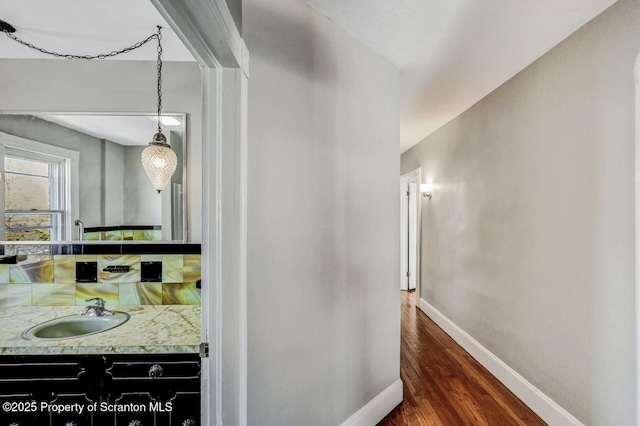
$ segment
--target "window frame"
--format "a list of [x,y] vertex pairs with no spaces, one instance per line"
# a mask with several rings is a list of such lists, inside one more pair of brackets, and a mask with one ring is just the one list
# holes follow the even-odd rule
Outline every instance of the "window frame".
[[[70,208],[69,203],[70,196],[65,189],[65,183],[69,178],[67,171],[67,164],[70,160],[38,152],[13,147],[5,146],[3,158],[3,162],[6,168],[6,157],[28,161],[48,164],[48,171],[47,176],[9,171],[5,169],[4,174],[5,180],[9,175],[45,178],[49,180],[49,209],[35,210],[6,210],[6,198],[5,201],[5,232],[14,231],[42,230],[49,229],[49,241],[62,241],[65,235],[66,221]],[[6,215],[18,215],[27,216],[32,215],[49,216],[49,226],[43,226],[6,228]]]
[[[78,217],[79,211],[79,152],[32,140],[18,137],[0,132],[0,172],[5,176],[4,163],[5,157],[22,158],[27,160],[44,161],[54,166],[50,167],[49,178],[53,180],[50,189],[50,210],[17,210],[5,211],[5,185],[0,181],[0,206],[1,212],[0,239],[5,241],[7,228],[5,226],[5,214],[31,214],[50,215],[52,223],[50,225],[50,241],[57,241],[72,240],[73,220]],[[41,230],[48,227],[35,227]],[[60,223],[54,225],[54,220]]]

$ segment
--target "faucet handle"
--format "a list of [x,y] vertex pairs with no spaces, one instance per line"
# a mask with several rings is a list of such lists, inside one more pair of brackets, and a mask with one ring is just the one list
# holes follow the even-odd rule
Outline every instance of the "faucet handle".
[[95,301],[94,306],[95,306],[101,309],[104,309],[105,305],[105,300],[99,297],[94,297],[96,298],[91,298],[84,301],[86,302]]

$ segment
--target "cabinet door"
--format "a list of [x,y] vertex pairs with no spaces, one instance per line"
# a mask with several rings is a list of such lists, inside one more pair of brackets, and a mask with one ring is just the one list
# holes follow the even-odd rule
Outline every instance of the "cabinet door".
[[200,415],[201,411],[200,402],[200,393],[178,393],[172,402],[171,419],[171,425],[183,426],[200,426]]
[[87,406],[91,403],[85,398],[84,394],[66,394],[68,395],[59,396],[53,401],[50,403],[58,405],[58,404],[73,407],[82,407],[82,413],[74,409],[68,412],[50,412],[50,426],[83,426],[92,424],[92,414],[88,411]]
[[154,414],[150,406],[150,399],[147,393],[136,393],[130,394],[124,393],[120,399],[115,402],[118,406],[125,407],[131,411],[125,412],[117,412],[115,415],[115,424],[118,426],[150,426],[159,425],[163,423],[155,423]]
[[25,409],[24,404],[32,400],[28,394],[21,395],[0,396],[0,404],[9,403],[9,410],[2,409],[0,412],[0,419],[3,423],[0,424],[4,426],[4,424],[9,425],[13,424],[17,426],[29,426],[39,424],[37,421],[37,406],[35,410],[31,410],[31,407]]

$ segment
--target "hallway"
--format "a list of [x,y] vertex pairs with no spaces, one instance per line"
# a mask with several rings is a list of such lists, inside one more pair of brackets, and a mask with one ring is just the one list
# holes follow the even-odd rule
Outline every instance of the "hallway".
[[401,301],[402,323],[401,338],[401,378],[404,384],[404,401],[381,422],[378,426],[407,425],[438,425],[447,426],[470,425],[544,425],[545,423],[422,312],[417,307],[417,292],[403,291]]

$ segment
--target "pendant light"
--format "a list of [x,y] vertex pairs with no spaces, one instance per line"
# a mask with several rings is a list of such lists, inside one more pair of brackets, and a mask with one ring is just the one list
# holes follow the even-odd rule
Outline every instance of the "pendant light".
[[153,136],[153,140],[149,144],[143,151],[141,155],[141,159],[142,165],[155,190],[160,193],[166,186],[175,172],[177,165],[177,156],[168,143],[165,136],[162,132],[161,124],[162,96],[161,84],[162,82],[162,63],[161,56],[162,52],[160,27],[158,25],[158,34],[157,85],[158,104],[157,109],[157,133]]

